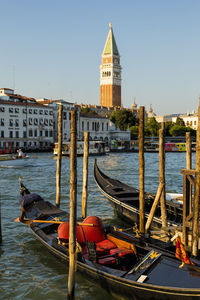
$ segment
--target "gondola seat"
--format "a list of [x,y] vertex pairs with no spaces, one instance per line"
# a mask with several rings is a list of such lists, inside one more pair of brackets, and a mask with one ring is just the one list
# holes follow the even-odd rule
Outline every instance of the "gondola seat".
[[128,255],[132,255],[134,254],[133,250],[124,248],[114,248],[116,249],[111,249],[110,252],[111,255],[117,255],[119,257],[123,257]]
[[[109,265],[116,264],[117,259],[124,257],[128,255],[132,255],[134,253],[132,250],[121,247],[117,247],[115,243],[106,238],[103,226],[101,221],[99,217],[93,216],[88,216],[81,224],[76,226],[76,236],[77,242],[81,245],[83,254],[85,258],[89,258],[89,252],[88,245],[93,244],[93,250],[95,254],[95,258],[94,260],[101,264],[105,265]],[[69,222],[65,222],[60,224],[58,228],[58,238],[60,243],[68,245],[67,244],[69,241]]]
[[[106,238],[106,237],[102,223],[100,219],[101,218],[99,218],[95,216],[88,216],[83,222],[82,230],[83,230],[85,238],[87,241],[88,242],[95,242],[97,255],[101,256],[102,255],[110,254],[110,250],[116,248],[117,246],[112,242],[107,239]],[[88,226],[86,225],[87,223],[88,225]]]
[[96,250],[96,245],[94,241],[92,242],[90,242],[86,241],[87,254],[86,252],[84,256],[84,258],[89,260],[103,265],[108,265],[106,266],[112,265],[117,263],[116,257],[114,256],[109,255],[105,256],[99,256],[98,252]]

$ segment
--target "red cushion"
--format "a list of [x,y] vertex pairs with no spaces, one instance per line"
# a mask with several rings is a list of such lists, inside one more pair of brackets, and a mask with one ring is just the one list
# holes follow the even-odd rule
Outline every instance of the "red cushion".
[[116,254],[120,257],[127,255],[129,255],[135,253],[131,250],[124,248],[114,248],[116,249],[111,249],[110,252],[111,255],[115,255]]
[[85,245],[86,242],[82,227],[83,226],[77,225],[76,228],[76,238],[79,244],[80,243],[81,245]]
[[116,263],[116,259],[113,257],[109,257],[105,258],[102,258],[98,259],[98,263],[100,264],[107,265],[115,264]]
[[104,229],[101,221],[98,217],[94,216],[89,216],[82,222],[85,224],[93,224],[94,226],[87,225],[83,225],[82,228],[84,232],[85,238],[88,242],[96,241],[94,242],[97,243],[105,239]]
[[69,240],[69,222],[63,222],[65,223],[61,223],[58,227],[58,237],[61,239],[65,240]]
[[[59,239],[63,240],[64,241],[68,241],[69,239],[69,222],[63,222],[65,223],[61,223],[58,228],[58,235]],[[79,244],[84,245],[85,243],[85,239],[82,228],[80,227],[82,226],[77,225],[76,228],[76,238]]]
[[96,243],[96,250],[98,254],[105,254],[105,253],[110,251],[112,249],[116,248],[116,245],[112,242],[107,239],[104,240],[100,242]]

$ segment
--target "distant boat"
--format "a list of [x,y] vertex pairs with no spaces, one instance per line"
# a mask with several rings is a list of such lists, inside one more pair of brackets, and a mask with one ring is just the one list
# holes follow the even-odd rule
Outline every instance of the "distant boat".
[[22,167],[27,165],[29,161],[29,157],[26,155],[23,157],[19,157],[16,155],[8,154],[4,154],[6,155],[0,155],[0,167]]
[[[109,148],[104,141],[89,141],[89,155],[104,155],[110,151]],[[70,142],[64,142],[62,146],[62,155],[65,156],[69,156],[70,152]],[[84,151],[84,142],[82,141],[78,141],[77,144],[77,156],[82,156]],[[53,152],[54,155],[57,155],[58,149],[58,143],[55,143],[55,146]]]

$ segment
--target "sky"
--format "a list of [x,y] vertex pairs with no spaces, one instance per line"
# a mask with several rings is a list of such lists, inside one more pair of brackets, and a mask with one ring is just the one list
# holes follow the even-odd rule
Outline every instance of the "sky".
[[200,94],[200,0],[103,0],[99,1],[89,0],[53,0],[0,0],[1,9],[0,26],[0,88],[14,88],[16,93],[29,97],[55,99],[62,99],[71,102],[100,105],[100,71],[101,57],[109,30],[109,23],[112,22],[114,35],[121,58],[122,74],[122,103],[124,107],[131,107],[135,99],[138,106],[145,106],[148,111],[151,105],[157,115],[197,111]]

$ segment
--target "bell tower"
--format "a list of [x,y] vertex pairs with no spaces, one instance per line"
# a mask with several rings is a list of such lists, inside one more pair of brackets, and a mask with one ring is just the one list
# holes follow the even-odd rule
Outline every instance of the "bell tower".
[[121,106],[121,72],[120,57],[119,53],[114,36],[112,27],[112,23],[109,24],[110,27],[108,35],[102,55],[102,62],[100,66],[100,105],[108,107]]

